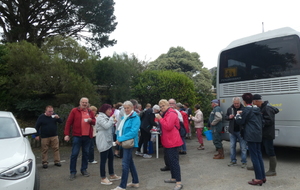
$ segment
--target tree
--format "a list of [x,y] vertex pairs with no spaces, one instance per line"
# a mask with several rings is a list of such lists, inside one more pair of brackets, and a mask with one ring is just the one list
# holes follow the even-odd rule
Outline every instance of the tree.
[[[9,100],[6,105],[7,109],[17,111],[23,114],[27,113],[31,116],[41,113],[47,104],[58,106],[63,103],[68,104],[78,105],[79,99],[84,96],[88,97],[91,102],[99,102],[99,96],[97,95],[95,86],[92,82],[94,57],[89,55],[84,48],[78,45],[73,39],[57,37],[50,42],[46,41],[40,50],[37,46],[25,41],[18,43],[7,44],[7,53],[4,57],[7,61],[7,68],[6,73],[1,76],[6,76],[9,80],[0,88],[5,90],[9,96]],[[73,52],[81,52],[77,54]]]
[[208,70],[209,69],[203,68],[203,64],[200,60],[200,57],[198,53],[191,53],[185,50],[184,48],[180,47],[174,48],[176,47],[171,47],[167,53],[168,54],[163,54],[159,56],[156,60],[150,63],[147,67],[148,69],[153,70],[172,70],[178,72],[180,72],[186,74],[189,78],[193,80],[196,92],[198,93],[205,92],[209,91],[211,87],[211,75]]
[[158,104],[160,99],[164,99],[175,98],[177,102],[183,102],[181,103],[187,102],[192,105],[195,103],[195,95],[193,83],[186,75],[172,71],[155,71],[148,70],[144,72],[136,79],[134,87],[134,91],[133,95],[138,98],[138,99],[143,105],[149,102],[153,104]]
[[99,92],[102,97],[102,102],[109,103],[116,103],[116,102],[128,100],[132,98],[132,91],[133,89],[132,84],[136,77],[144,70],[144,66],[145,62],[143,61],[139,61],[135,55],[130,56],[125,53],[119,55],[114,53],[113,57],[106,57],[101,60],[97,64],[95,68],[96,82],[99,87]]
[[3,31],[2,36],[4,42],[19,42],[23,40],[36,44],[40,47],[46,37],[61,35],[65,37],[75,37],[84,40],[91,45],[91,50],[97,51],[101,48],[114,45],[117,41],[113,40],[109,40],[109,34],[115,30],[117,23],[115,22],[114,9],[114,0],[29,0],[2,0],[0,3],[0,26]]

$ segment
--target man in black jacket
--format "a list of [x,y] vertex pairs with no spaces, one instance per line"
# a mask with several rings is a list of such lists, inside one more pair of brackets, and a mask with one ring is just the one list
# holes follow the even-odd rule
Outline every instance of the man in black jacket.
[[242,164],[241,167],[244,168],[246,167],[247,163],[247,155],[246,142],[241,135],[240,130],[241,130],[239,125],[237,124],[235,119],[233,118],[236,116],[237,112],[238,111],[242,110],[244,107],[241,103],[241,101],[239,97],[234,97],[233,99],[233,103],[227,110],[225,117],[225,119],[229,121],[230,148],[231,160],[228,166],[234,166],[237,164],[236,155],[236,146],[237,140],[239,141],[241,153],[241,160]]
[[264,123],[262,141],[264,147],[267,155],[269,156],[269,171],[266,172],[266,176],[275,176],[276,174],[276,169],[277,161],[275,153],[273,143],[274,138],[275,140],[275,115],[280,111],[275,107],[271,106],[268,101],[263,101],[261,95],[257,94],[256,93],[253,97],[253,104],[259,107],[261,110],[263,117]]

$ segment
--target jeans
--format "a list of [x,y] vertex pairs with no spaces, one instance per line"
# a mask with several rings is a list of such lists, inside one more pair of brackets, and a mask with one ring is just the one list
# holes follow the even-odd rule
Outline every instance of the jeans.
[[186,146],[186,142],[185,137],[181,137],[183,142],[183,145],[179,147],[180,152],[181,151],[185,151],[186,152],[187,151]]
[[88,160],[89,162],[93,162],[94,160],[94,150],[95,142],[95,138],[94,136],[91,140],[89,148],[89,153]]
[[109,175],[114,175],[113,160],[114,159],[113,152],[112,148],[109,149],[105,151],[100,153],[100,160],[101,158],[100,165],[100,174],[101,178],[105,178],[106,176],[105,167],[106,169],[106,161],[108,158],[108,167]]
[[231,158],[231,162],[236,162],[236,146],[237,140],[239,140],[241,155],[241,162],[243,163],[247,163],[247,156],[246,141],[241,137],[240,132],[234,132],[232,135],[230,132],[230,148]]
[[76,175],[77,169],[76,171],[77,158],[80,151],[80,148],[82,148],[82,154],[81,171],[82,171],[86,170],[88,166],[88,158],[89,148],[91,139],[89,136],[85,136],[77,137],[79,136],[74,136],[73,139],[72,147],[72,151],[70,159],[70,173],[75,173]]
[[147,151],[148,145],[149,140],[150,142],[151,137],[151,133],[146,132],[146,131],[142,129],[140,130],[141,134],[138,144],[138,148],[137,151],[141,152],[141,148],[143,145],[143,153],[146,154],[149,152]]
[[265,151],[269,158],[270,157],[276,156],[275,153],[273,143],[273,138],[272,140],[264,139],[263,138],[262,142],[264,146]]
[[139,183],[138,175],[136,169],[136,168],[133,161],[132,154],[133,148],[129,148],[131,149],[123,149],[122,169],[122,175],[121,182],[119,186],[120,187],[126,189],[128,179],[129,171],[131,172],[132,179],[132,183]]
[[255,174],[255,179],[259,179],[260,180],[265,179],[265,174],[264,165],[262,157],[261,148],[261,143],[257,142],[248,142],[248,147],[250,155],[254,170]]

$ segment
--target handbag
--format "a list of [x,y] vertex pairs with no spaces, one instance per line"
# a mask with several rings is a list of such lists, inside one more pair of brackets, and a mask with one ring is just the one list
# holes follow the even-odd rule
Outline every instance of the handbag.
[[134,146],[134,139],[130,139],[122,142],[122,147],[126,149],[133,148]]

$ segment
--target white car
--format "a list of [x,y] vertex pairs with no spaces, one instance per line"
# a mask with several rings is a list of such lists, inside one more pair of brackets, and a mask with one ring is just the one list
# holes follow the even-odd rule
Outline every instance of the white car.
[[33,153],[29,142],[26,136],[37,133],[35,128],[27,128],[24,130],[20,128],[15,118],[11,112],[0,111],[0,189],[11,190],[19,190],[23,189],[34,190],[39,190],[40,187],[39,176],[37,172],[35,155]]

